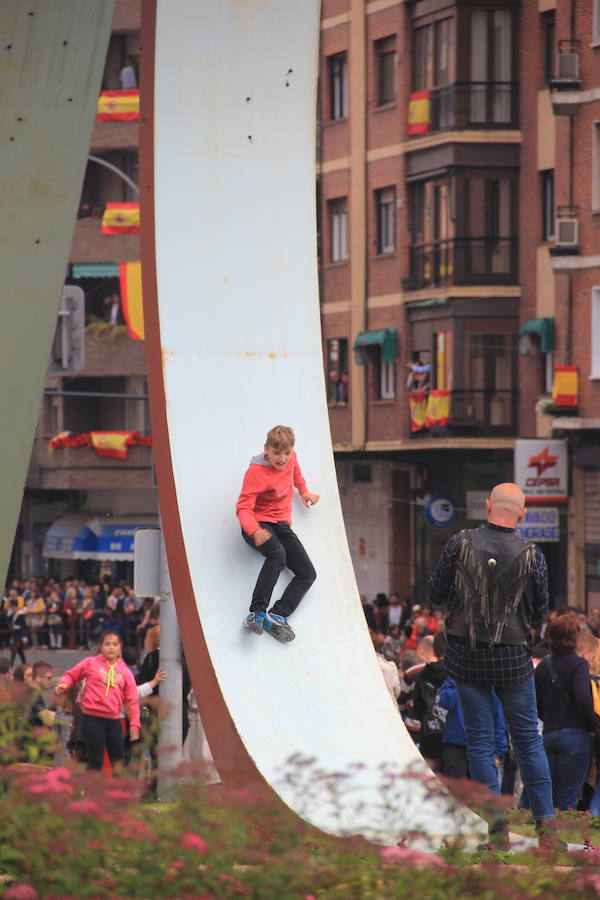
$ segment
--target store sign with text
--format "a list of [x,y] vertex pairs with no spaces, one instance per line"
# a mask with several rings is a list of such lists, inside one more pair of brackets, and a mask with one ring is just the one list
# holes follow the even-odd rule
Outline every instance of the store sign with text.
[[559,511],[558,507],[547,507],[537,507],[527,509],[523,520],[516,525],[516,530],[522,537],[535,543],[546,542],[558,542],[560,538],[559,515]]
[[515,443],[514,466],[514,481],[524,490],[527,504],[546,504],[567,503],[568,491],[567,441],[555,439],[518,439]]

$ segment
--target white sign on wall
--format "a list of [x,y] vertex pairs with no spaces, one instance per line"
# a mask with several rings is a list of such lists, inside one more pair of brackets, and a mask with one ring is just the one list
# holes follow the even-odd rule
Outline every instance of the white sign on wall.
[[527,509],[523,520],[516,525],[516,529],[520,536],[535,543],[546,542],[558,542],[560,538],[559,519],[559,511],[558,507],[536,507]]
[[565,440],[551,439],[517,439],[515,443],[514,466],[514,480],[524,491],[527,503],[532,504],[565,503],[568,497],[567,466],[567,444]]

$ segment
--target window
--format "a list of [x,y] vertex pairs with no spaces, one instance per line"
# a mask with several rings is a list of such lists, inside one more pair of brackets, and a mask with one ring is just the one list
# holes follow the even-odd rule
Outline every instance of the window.
[[380,399],[394,399],[396,394],[396,379],[395,362],[385,362],[381,361]]
[[543,49],[544,81],[546,84],[553,78],[556,54],[557,50],[556,45],[555,14],[554,10],[541,15],[541,21]]
[[431,24],[414,30],[413,51],[413,92],[429,89],[433,86],[433,32]]
[[396,366],[395,361],[384,361],[382,357],[382,349],[381,345],[371,345],[367,350],[369,397],[371,401],[392,400],[396,397]]
[[356,482],[370,483],[372,480],[372,470],[370,464],[360,463],[354,464],[352,469],[353,475],[353,481]]
[[544,242],[554,241],[554,170],[547,170],[540,172],[541,188],[541,218],[542,222],[541,239]]
[[329,201],[331,236],[331,262],[345,261],[348,257],[348,229],[347,206],[347,198],[345,197]]
[[336,338],[327,340],[327,388],[328,404],[337,406],[346,405],[348,401],[348,338]]
[[395,94],[394,76],[395,66],[395,36],[391,36],[375,42],[376,67],[377,79],[377,104],[382,105],[394,100]]
[[413,91],[429,90],[433,88],[443,87],[451,83],[453,79],[452,71],[453,67],[453,18],[446,18],[437,21],[431,25],[423,26],[414,30],[413,35]]
[[595,379],[600,379],[600,287],[594,287],[592,290],[591,331],[591,365],[590,378]]
[[470,239],[470,271],[472,275],[510,275],[514,266],[513,249],[513,240],[515,228],[514,220],[516,183],[512,178],[489,178],[471,177],[467,179],[468,191],[468,224],[467,235]]
[[592,209],[596,210],[600,210],[600,122],[593,122],[592,149],[592,195],[591,199]]
[[377,237],[377,253],[382,254],[394,252],[395,247],[395,211],[396,207],[395,194],[395,188],[391,187],[376,191]]
[[592,33],[593,37],[593,43],[600,43],[600,0],[593,0],[593,29]]
[[330,102],[330,120],[338,120],[348,117],[348,91],[347,68],[347,54],[344,52],[328,57],[329,86]]
[[512,90],[513,70],[512,31],[513,25],[512,12],[504,10],[473,10],[471,14],[470,39],[471,39],[470,60],[471,101],[470,120],[473,124],[481,123],[510,124],[512,120]]

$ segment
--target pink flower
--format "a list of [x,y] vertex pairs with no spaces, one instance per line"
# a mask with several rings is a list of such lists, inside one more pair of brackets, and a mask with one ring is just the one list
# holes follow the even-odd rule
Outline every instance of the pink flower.
[[35,794],[56,793],[73,794],[75,789],[71,781],[71,772],[65,767],[58,767],[40,775],[33,776],[28,785],[30,792]]
[[169,868],[172,869],[177,870],[182,868],[185,866],[185,862],[182,860],[175,860],[170,863],[170,864]]
[[116,787],[118,788],[111,788],[105,791],[105,797],[110,800],[115,800],[132,801],[137,799],[137,794],[134,792],[125,788]]
[[10,886],[2,895],[3,900],[39,900],[39,896],[36,890],[32,886],[22,883]]
[[67,805],[67,811],[75,815],[79,815],[92,816],[99,812],[100,808],[94,800],[88,799],[82,799],[84,800],[73,801]]
[[410,866],[425,867],[445,867],[446,865],[443,859],[436,854],[403,847],[393,846],[395,847],[385,847],[380,850],[380,856],[387,864],[402,864]]
[[600,896],[600,875],[590,873],[578,878],[574,883],[575,886],[579,888],[593,888],[598,896]]
[[181,840],[181,846],[188,850],[194,850],[200,853],[206,853],[208,849],[207,843],[203,838],[196,834],[191,832],[187,832],[182,835]]

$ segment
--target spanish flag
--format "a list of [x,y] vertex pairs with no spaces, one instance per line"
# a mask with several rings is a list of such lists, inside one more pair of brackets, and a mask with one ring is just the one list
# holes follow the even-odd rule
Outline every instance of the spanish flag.
[[127,122],[139,120],[140,110],[140,106],[139,89],[122,90],[106,91],[101,93],[97,105],[97,119],[101,121],[125,121]]
[[552,399],[555,407],[577,407],[578,403],[578,366],[555,365],[554,370],[554,377],[552,393]]
[[430,129],[430,95],[429,90],[420,90],[409,95],[408,126],[408,135],[418,135],[427,133]]
[[134,340],[144,340],[145,335],[144,330],[143,305],[141,273],[141,263],[138,261],[119,263],[120,288],[122,308],[130,337]]
[[139,203],[107,203],[105,209],[102,219],[102,226],[101,230],[102,234],[110,235],[129,234],[136,234],[140,232],[140,214]]
[[425,418],[425,427],[429,427],[433,425],[441,426],[449,424],[450,418],[450,405],[451,391],[443,389],[438,389],[430,391],[427,403],[427,408]]
[[98,455],[123,459],[127,458],[127,452],[128,442],[132,433],[131,431],[92,431],[90,434],[92,445]]
[[425,417],[427,402],[427,396],[424,390],[409,391],[409,402],[411,425],[411,431],[414,432],[421,430],[425,427]]

